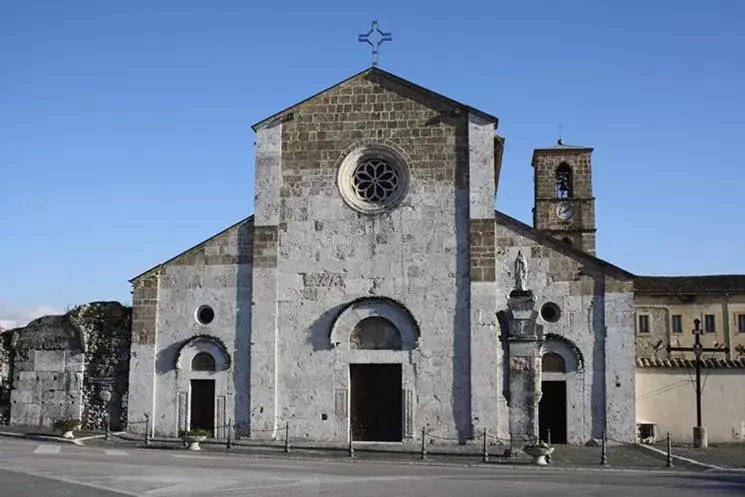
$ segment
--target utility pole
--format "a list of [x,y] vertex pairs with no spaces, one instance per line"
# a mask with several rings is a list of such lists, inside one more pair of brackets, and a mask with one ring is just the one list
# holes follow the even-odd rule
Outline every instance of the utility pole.
[[729,352],[729,347],[721,348],[705,348],[701,343],[701,335],[702,331],[700,328],[701,321],[698,319],[694,319],[694,343],[693,347],[673,347],[668,344],[667,351],[693,352],[695,357],[695,362],[696,384],[695,388],[696,392],[696,419],[697,424],[693,430],[694,446],[697,448],[706,448],[708,445],[707,433],[702,423],[702,410],[701,397],[702,393],[701,376],[701,355],[705,352]]

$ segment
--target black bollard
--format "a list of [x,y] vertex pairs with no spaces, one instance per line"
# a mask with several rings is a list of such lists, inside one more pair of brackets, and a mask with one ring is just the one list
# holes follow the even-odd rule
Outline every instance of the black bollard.
[[421,439],[421,459],[423,460],[427,459],[426,446],[426,428],[424,427],[422,428]]
[[484,431],[483,436],[482,461],[484,463],[488,463],[489,461],[488,447],[487,438],[487,430],[485,427]]
[[601,447],[601,462],[600,460],[601,465],[606,466],[608,465],[607,454],[607,442],[606,433],[604,430],[602,434]]
[[284,450],[285,454],[290,452],[289,433],[289,421],[286,422],[285,431],[285,441]]
[[668,468],[673,467],[672,449],[671,444],[671,437],[669,432],[667,432],[667,450],[666,461],[666,465]]
[[150,419],[149,414],[146,413],[144,414],[145,418],[146,426],[145,441],[146,445],[150,445]]
[[350,425],[349,432],[349,441],[348,454],[350,458],[353,458],[354,456],[353,438],[352,429]]
[[229,419],[228,425],[227,428],[227,437],[226,448],[231,450],[232,446],[232,429],[233,425],[232,423],[232,419]]

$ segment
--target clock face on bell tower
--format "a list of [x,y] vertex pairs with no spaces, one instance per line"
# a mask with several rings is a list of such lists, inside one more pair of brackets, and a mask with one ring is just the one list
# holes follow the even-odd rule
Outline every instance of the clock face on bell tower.
[[572,204],[568,202],[560,202],[556,207],[556,216],[562,221],[566,222],[571,221],[574,216],[574,212]]
[[595,256],[595,218],[591,179],[591,160],[592,148],[566,145],[560,140],[552,147],[534,150],[532,164],[534,171],[534,227],[578,248]]

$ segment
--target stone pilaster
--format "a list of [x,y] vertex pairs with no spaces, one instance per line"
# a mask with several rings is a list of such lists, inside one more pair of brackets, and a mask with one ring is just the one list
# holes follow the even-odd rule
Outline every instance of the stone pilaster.
[[279,188],[281,184],[282,152],[282,124],[262,128],[257,132],[256,185],[256,209],[254,217],[253,245],[251,337],[250,386],[250,425],[252,438],[273,438],[278,425],[278,361],[277,357],[278,309],[278,262],[280,209],[279,204]]
[[531,291],[513,291],[508,301],[508,333],[506,339],[508,347],[508,387],[509,427],[512,451],[517,450],[538,438],[538,405],[540,398],[540,351],[543,339],[542,327],[536,324],[538,313],[535,309],[535,299]]

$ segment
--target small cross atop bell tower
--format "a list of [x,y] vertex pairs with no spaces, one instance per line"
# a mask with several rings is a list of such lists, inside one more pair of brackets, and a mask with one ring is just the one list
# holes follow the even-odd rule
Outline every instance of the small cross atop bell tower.
[[[566,145],[561,136],[553,146],[534,150],[532,164],[534,171],[534,198],[533,219],[534,227],[592,255],[595,255],[595,199],[592,192],[591,157],[593,149],[589,147]],[[560,133],[564,128],[559,126]]]

